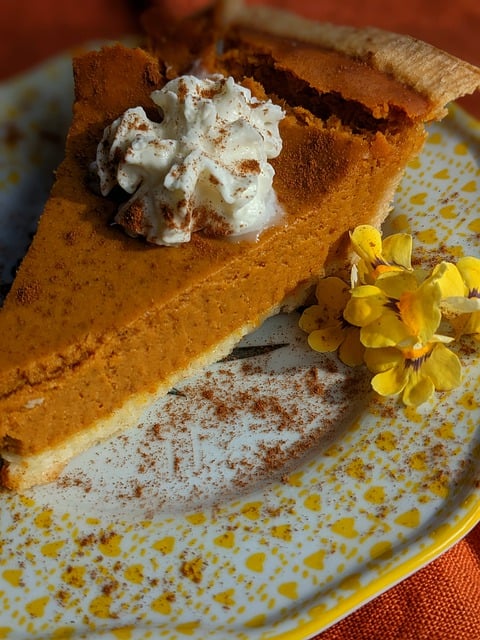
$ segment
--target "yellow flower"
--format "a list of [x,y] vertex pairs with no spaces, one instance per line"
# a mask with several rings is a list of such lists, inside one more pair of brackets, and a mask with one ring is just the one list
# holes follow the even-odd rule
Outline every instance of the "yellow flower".
[[406,405],[416,406],[427,401],[435,391],[449,391],[461,383],[461,364],[459,358],[445,346],[454,339],[439,332],[443,320],[446,316],[457,335],[472,334],[480,341],[480,260],[472,257],[461,258],[456,265],[445,261],[437,265],[430,274],[419,268],[413,269],[411,264],[412,238],[409,234],[394,234],[382,240],[379,231],[368,225],[361,225],[351,233],[351,243],[360,260],[352,267],[351,288],[339,278],[331,277],[321,280],[317,288],[317,304],[305,310],[300,319],[300,327],[309,334],[308,342],[313,349],[322,352],[338,351],[340,359],[351,366],[364,362],[373,374],[372,387],[379,394],[385,396],[400,396]]
[[480,259],[472,257],[464,257],[459,260],[456,265],[449,263],[442,263],[434,269],[433,274],[439,272],[443,264],[443,276],[438,279],[442,294],[442,302],[445,313],[454,327],[457,337],[461,335],[474,335],[476,339],[480,340]]
[[308,341],[311,348],[322,353],[337,351],[341,361],[350,366],[355,366],[363,363],[363,354],[364,348],[359,341],[359,329],[346,322],[343,317],[343,310],[350,296],[349,286],[342,280],[336,277],[328,277],[319,281],[316,290],[317,304],[305,309],[299,321],[300,328],[309,334]]
[[373,389],[382,396],[396,396],[401,394],[404,404],[411,406],[417,406],[427,401],[435,390],[442,391],[448,391],[459,385],[461,381],[461,364],[457,356],[440,342],[431,341],[425,345],[407,349],[392,347],[373,349],[367,349],[364,356],[367,366],[375,375],[371,382]]
[[411,271],[412,235],[398,233],[387,237],[383,241],[380,232],[375,228],[369,225],[360,225],[355,228],[350,237],[353,248],[358,255],[360,259],[353,269],[355,275],[353,279],[361,284],[375,284],[376,278],[403,271]]
[[377,281],[377,285],[362,285],[354,288],[344,311],[344,317],[350,324],[361,327],[360,340],[366,347],[377,348],[399,346],[407,349],[418,344],[426,344],[431,340],[440,324],[441,316],[439,305],[441,297],[441,291],[436,278],[432,277],[425,280],[419,285],[415,273],[405,271]]

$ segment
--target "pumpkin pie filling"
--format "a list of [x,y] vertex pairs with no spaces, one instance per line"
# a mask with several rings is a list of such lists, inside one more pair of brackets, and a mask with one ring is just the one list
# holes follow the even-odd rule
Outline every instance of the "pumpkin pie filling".
[[74,61],[76,97],[65,157],[33,241],[0,314],[0,399],[3,485],[18,490],[53,479],[70,458],[100,440],[136,423],[147,403],[180,380],[226,355],[244,334],[257,328],[270,314],[302,304],[313,282],[329,265],[342,264],[346,256],[348,231],[360,223],[380,224],[385,217],[407,162],[421,150],[425,137],[424,124],[438,107],[430,98],[364,61],[305,41],[234,25],[224,36],[222,51],[214,56],[208,43],[202,65],[209,71],[231,75],[261,99],[269,98],[282,106],[286,115],[279,125],[283,144],[281,154],[270,162],[275,170],[273,186],[284,213],[278,223],[263,230],[258,240],[211,237],[196,231],[189,242],[173,247],[152,246],[140,239],[128,237],[120,227],[110,224],[121,200],[116,193],[102,198],[91,185],[90,166],[105,127],[130,107],[141,106],[155,119],[150,93],[166,84],[174,69],[187,68],[188,55],[168,65],[153,42],[150,53],[119,45],[83,55]]

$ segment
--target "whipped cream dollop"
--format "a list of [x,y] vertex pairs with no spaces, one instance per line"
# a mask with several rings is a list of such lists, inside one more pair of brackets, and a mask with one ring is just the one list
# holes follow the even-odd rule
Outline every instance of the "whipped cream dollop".
[[97,151],[96,166],[102,195],[106,196],[117,184],[132,197],[119,208],[115,219],[131,236],[143,235],[150,242],[162,245],[176,245],[190,240],[192,231],[202,230],[209,235],[239,235],[253,232],[257,234],[275,219],[279,210],[272,184],[274,169],[268,161],[280,153],[282,145],[278,124],[284,115],[283,110],[269,100],[261,101],[254,97],[248,89],[236,83],[233,78],[216,75],[202,78],[186,75],[173,80],[150,95],[160,111],[160,123],[150,120],[142,107],[131,108],[106,128]]

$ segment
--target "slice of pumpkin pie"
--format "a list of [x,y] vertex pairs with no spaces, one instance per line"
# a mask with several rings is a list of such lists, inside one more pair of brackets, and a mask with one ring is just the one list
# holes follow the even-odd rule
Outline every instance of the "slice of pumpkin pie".
[[149,42],[143,49],[114,46],[80,56],[74,61],[75,101],[65,156],[34,238],[0,314],[0,399],[1,483],[18,491],[54,479],[69,459],[99,441],[137,423],[146,405],[181,380],[226,355],[244,335],[259,326],[268,316],[302,303],[316,278],[345,257],[349,230],[362,223],[380,225],[389,211],[396,187],[409,160],[419,152],[426,138],[425,123],[443,117],[447,102],[480,86],[479,70],[423,43],[374,29],[363,30],[319,24],[265,7],[248,8],[236,2],[223,2],[167,28],[154,6],[144,17]]

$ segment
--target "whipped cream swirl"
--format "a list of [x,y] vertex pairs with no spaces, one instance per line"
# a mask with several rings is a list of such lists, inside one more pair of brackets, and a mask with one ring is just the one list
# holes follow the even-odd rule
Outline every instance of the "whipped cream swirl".
[[270,101],[261,101],[232,79],[217,75],[203,78],[187,75],[174,79],[150,96],[159,109],[161,122],[150,121],[142,107],[131,108],[105,129],[103,138],[98,146],[96,164],[102,195],[107,195],[117,184],[132,197],[119,208],[115,220],[132,236],[142,235],[150,242],[162,245],[177,245],[190,240],[192,231],[202,230],[209,235],[237,235],[251,233],[257,234],[274,220],[278,212],[278,206],[272,184],[275,169],[267,161],[280,153],[282,145],[278,125],[284,114],[281,108]]

